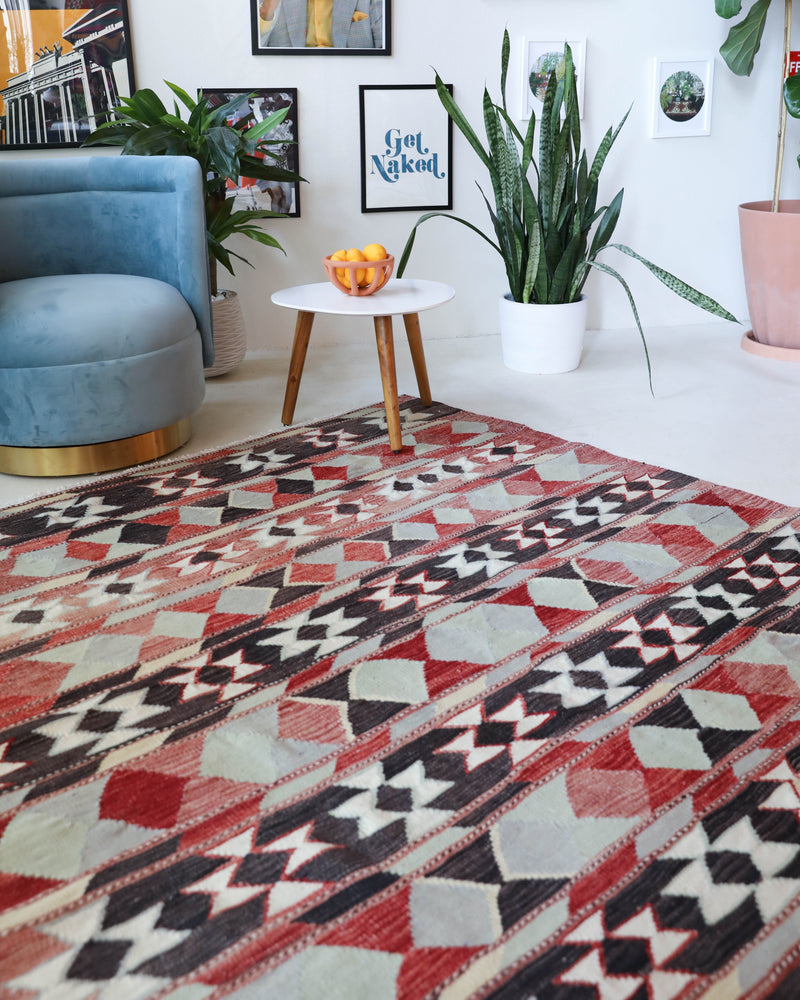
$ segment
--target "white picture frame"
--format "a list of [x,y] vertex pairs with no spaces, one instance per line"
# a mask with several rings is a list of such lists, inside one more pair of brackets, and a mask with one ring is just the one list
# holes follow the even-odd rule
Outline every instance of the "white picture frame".
[[[520,107],[520,119],[527,120],[533,111],[539,117],[543,108],[543,99],[547,78],[551,70],[563,57],[565,42],[569,45],[572,52],[576,76],[580,117],[583,118],[583,107],[586,49],[586,38],[551,40],[522,37],[522,45]],[[539,78],[538,86],[531,79],[533,74],[538,74]]]
[[651,98],[651,138],[674,138],[711,135],[714,57],[711,53],[667,58],[658,56],[653,58]]

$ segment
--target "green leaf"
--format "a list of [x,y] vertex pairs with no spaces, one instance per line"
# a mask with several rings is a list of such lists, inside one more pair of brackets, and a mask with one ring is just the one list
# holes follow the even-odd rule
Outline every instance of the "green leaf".
[[397,276],[402,278],[414,243],[419,226],[433,217],[443,217],[459,223],[467,227],[476,233],[490,245],[499,254],[501,249],[495,244],[477,227],[465,220],[447,213],[437,211],[423,214],[416,222],[408,238],[400,259],[397,270]]
[[586,205],[588,194],[588,166],[585,151],[583,151],[580,157],[576,185],[576,199],[579,217],[581,218],[582,223],[585,216]]
[[529,229],[528,257],[523,282],[523,287],[521,301],[525,303],[530,303],[535,281],[539,268],[541,256],[541,232],[539,227],[535,225]]
[[567,187],[567,181],[571,171],[571,164],[570,135],[566,126],[558,135],[553,156],[553,174],[554,178],[551,208],[551,220],[557,225],[561,212],[562,203]]
[[189,125],[178,116],[171,114],[165,114],[161,120],[162,124],[168,125],[180,132],[191,135],[192,131]]
[[605,211],[597,228],[589,252],[589,258],[594,259],[598,252],[604,248],[610,240],[616,227],[620,215],[624,192],[622,188]]
[[511,132],[518,143],[522,145],[523,141],[523,137],[513,120],[505,108],[495,105],[497,113],[502,119],[506,127],[506,130]]
[[187,92],[175,84],[165,80],[165,83],[191,113],[196,106],[196,102],[191,98]]
[[[526,174],[528,166],[532,161],[536,119],[535,113],[531,110],[531,116],[524,140],[521,156],[521,161],[523,174]],[[537,169],[537,177],[538,175],[538,167]]]
[[740,323],[733,315],[716,301],[637,253],[627,246],[619,244],[610,244],[608,245],[637,260],[650,270],[661,282],[673,292],[712,315],[736,323]]
[[[276,127],[282,123],[286,117],[289,111],[289,107],[284,107],[273,112],[262,121],[250,127],[245,134],[247,141],[261,142],[269,137]],[[274,142],[280,142],[283,140],[274,140]]]
[[540,123],[539,146],[539,169],[540,173],[539,200],[543,224],[545,228],[545,237],[552,215],[552,197],[554,178],[554,138],[553,117],[552,113],[556,98],[557,85],[555,73],[551,73],[545,93]]
[[575,267],[579,258],[579,254],[582,238],[580,234],[576,234],[569,242],[554,272],[548,302],[555,304],[569,302],[569,290],[571,286]]
[[234,130],[224,127],[211,127],[207,133],[206,138],[212,169],[222,177],[235,181],[240,177],[238,155],[240,148],[240,137]]
[[247,227],[239,230],[239,233],[261,244],[281,251],[285,256],[285,250],[276,239],[264,231],[251,227]]
[[790,115],[795,118],[800,118],[800,76],[793,75],[786,78],[784,85],[784,98],[787,109]]
[[590,272],[589,264],[585,259],[577,264],[568,296],[567,301],[572,302],[577,301],[581,293]]
[[500,205],[508,207],[511,203],[511,194],[509,187],[507,155],[508,151],[500,122],[494,105],[489,96],[488,91],[484,90],[483,103],[484,124],[489,148],[493,161],[494,167],[490,174],[496,202]]
[[486,168],[492,173],[493,167],[490,158],[468,121],[443,82],[437,73],[435,77],[435,84],[439,98],[450,118],[463,134]]
[[207,232],[207,239],[209,250],[212,256],[228,270],[233,276],[234,270],[230,258],[230,254],[217,239]]
[[722,17],[726,18],[730,18],[738,14],[741,10],[741,0],[715,0],[715,5],[716,13]]
[[115,122],[109,122],[100,126],[83,141],[82,145],[87,146],[104,145],[113,146],[125,144],[130,136],[131,132],[129,127]]
[[146,88],[137,91],[123,102],[123,114],[128,114],[132,118],[144,124],[151,125],[158,124],[168,112],[163,103],[153,90]]
[[747,15],[742,21],[731,27],[728,36],[719,51],[730,69],[737,75],[749,76],[753,70],[755,55],[759,50],[763,34],[767,12],[772,0],[756,0]]
[[239,160],[241,172],[240,176],[260,180],[294,182],[305,180],[292,171],[275,165],[270,161],[266,161],[258,157],[250,157],[246,155],[242,155]]
[[187,123],[189,127],[195,135],[199,136],[206,130],[207,110],[205,101],[201,99],[195,106],[191,112]]
[[241,98],[238,94],[237,96],[220,105],[211,107],[207,98],[203,97],[202,102],[207,116],[206,127],[230,127],[237,128],[240,122],[252,117],[251,113],[246,114],[232,125],[228,125],[228,118],[238,113],[241,105]]
[[183,133],[178,132],[168,125],[159,125],[149,129],[132,131],[125,145],[123,152],[127,155],[187,155],[188,149],[187,137]]
[[614,144],[632,109],[632,104],[628,109],[620,122],[615,129],[609,128],[600,144],[593,160],[589,175],[589,183],[591,185],[597,182],[600,174],[610,150]]
[[503,109],[507,111],[506,104],[506,88],[507,76],[510,52],[510,37],[507,29],[504,29],[501,51],[501,96]]
[[649,353],[645,337],[634,298],[629,287],[620,273],[605,264],[597,261],[587,261],[588,265],[612,276],[620,283],[626,293],[641,340],[643,345],[647,367],[649,388],[652,396],[654,394],[652,380],[652,371]]

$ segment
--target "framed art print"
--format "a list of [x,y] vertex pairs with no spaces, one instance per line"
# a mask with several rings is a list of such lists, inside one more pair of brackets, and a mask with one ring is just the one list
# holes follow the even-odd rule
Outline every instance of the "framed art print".
[[[360,113],[361,187],[362,212],[452,209],[452,123],[439,98],[434,84],[409,85],[361,85],[359,89]],[[452,84],[446,87],[452,95]]]
[[[523,38],[522,78],[520,118],[529,119],[533,111],[539,119],[547,86],[551,74],[554,70],[559,78],[563,74],[565,40],[553,41],[532,40]],[[576,76],[580,113],[583,118],[583,107],[586,39],[576,39],[567,41],[572,53]]]
[[[297,88],[241,89],[215,89],[203,88],[201,92],[208,100],[211,108],[239,99],[226,119],[231,126],[252,114],[250,125],[262,121],[274,112],[286,106],[289,110],[283,121],[268,134],[268,139],[277,143],[271,148],[277,158],[271,162],[276,165],[299,173]],[[234,198],[234,210],[268,210],[294,217],[300,217],[300,183],[240,177],[237,183],[227,181],[227,197]]]
[[308,0],[250,0],[252,53],[256,55],[282,54],[288,55],[391,55],[391,0],[329,0],[328,5],[320,4],[317,12],[312,18]]
[[77,147],[119,104],[119,97],[133,94],[134,84],[127,0],[78,0],[78,5],[72,0],[2,0],[0,7],[0,149]]
[[714,59],[712,55],[698,57],[665,59],[658,57],[653,60],[651,136],[655,138],[709,135],[711,130],[711,114]]

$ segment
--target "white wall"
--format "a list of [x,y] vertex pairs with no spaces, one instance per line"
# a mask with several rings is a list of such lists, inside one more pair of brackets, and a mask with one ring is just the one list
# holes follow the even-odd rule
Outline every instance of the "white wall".
[[[727,25],[715,15],[713,0],[427,0],[394,0],[392,56],[251,56],[248,0],[128,0],[137,87],[152,86],[166,98],[165,77],[187,88],[297,87],[301,170],[309,182],[302,190],[302,217],[266,224],[286,249],[287,256],[242,240],[233,247],[255,263],[255,269],[237,265],[237,278],[221,282],[240,290],[248,317],[250,349],[288,345],[293,325],[291,316],[269,304],[269,293],[282,286],[325,279],[320,258],[338,248],[379,241],[398,254],[418,213],[360,213],[358,84],[431,83],[434,67],[454,88],[455,97],[472,121],[479,123],[483,85],[497,96],[500,46],[504,25],[511,35],[510,101],[517,106],[522,38],[587,38],[584,137],[592,153],[607,127],[618,122],[632,101],[632,111],[601,178],[601,195],[606,202],[624,185],[625,203],[616,238],[710,294],[746,321],[738,243],[737,203],[770,197],[779,96],[781,4],[773,4],[756,70],[750,80],[733,77],[717,53]],[[422,227],[407,275],[440,279],[454,285],[457,294],[453,304],[425,316],[425,337],[472,336],[496,331],[496,300],[505,290],[502,262],[483,242],[459,225],[436,219]],[[655,55],[685,57],[708,53],[715,61],[711,136],[653,140],[649,135],[651,61]],[[604,258],[628,277],[645,325],[672,325],[702,322],[710,317],[670,293],[637,264],[611,252]],[[454,212],[486,227],[489,221],[474,179],[483,179],[476,157],[456,131],[454,150]],[[597,330],[633,325],[625,295],[613,279],[595,273],[587,286],[591,299],[589,326]],[[796,161],[800,138],[800,122],[790,121],[783,196],[800,198],[800,173]],[[347,332],[332,319],[315,327],[315,335],[337,339]]]

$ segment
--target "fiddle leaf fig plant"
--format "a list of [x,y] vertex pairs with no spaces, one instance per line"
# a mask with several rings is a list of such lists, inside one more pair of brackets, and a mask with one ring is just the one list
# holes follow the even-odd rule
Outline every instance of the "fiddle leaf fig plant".
[[[767,16],[772,0],[754,0],[744,18],[732,26],[719,51],[731,71],[740,76],[750,76],[753,70],[756,56],[760,48]],[[800,119],[800,77],[788,74],[791,43],[793,0],[784,0],[784,18],[781,79],[783,90],[780,106],[775,172],[773,186],[772,211],[778,211],[779,205],[785,147],[787,113]],[[715,0],[715,10],[719,16],[729,20],[742,12],[742,0]]]
[[233,211],[233,198],[226,197],[226,182],[246,177],[258,180],[297,182],[303,180],[300,175],[276,164],[277,154],[270,148],[286,141],[269,137],[286,116],[289,108],[278,109],[256,124],[251,112],[230,125],[228,119],[240,105],[240,97],[215,107],[203,94],[196,102],[184,89],[168,81],[164,82],[190,114],[184,121],[177,100],[171,113],[152,89],[139,89],[131,97],[123,97],[111,117],[88,136],[82,145],[109,145],[122,147],[122,155],[180,155],[193,157],[200,165],[204,179],[206,227],[210,266],[212,295],[217,296],[217,262],[233,274],[232,256],[251,266],[249,261],[225,247],[224,242],[237,233],[263,245],[283,250],[277,240],[254,224],[255,220],[284,217],[282,213],[264,209]]
[[644,349],[652,392],[652,374],[646,341],[632,292],[621,274],[598,257],[612,249],[641,263],[670,290],[716,317],[736,322],[736,318],[717,302],[623,244],[611,242],[621,212],[624,188],[607,205],[599,204],[599,178],[606,159],[628,115],[614,128],[608,129],[591,159],[583,147],[575,70],[570,46],[565,44],[563,65],[549,74],[539,126],[538,156],[534,153],[536,117],[533,113],[523,136],[507,111],[506,86],[510,49],[509,33],[504,31],[501,54],[500,104],[495,102],[484,87],[482,119],[487,143],[482,142],[437,72],[435,84],[440,101],[477,156],[488,175],[493,197],[491,201],[478,184],[491,220],[494,239],[469,221],[444,212],[430,212],[420,216],[410,233],[398,265],[398,277],[405,271],[420,225],[438,215],[464,225],[476,233],[502,258],[512,299],[521,303],[557,304],[577,301],[593,268],[616,279],[626,293]]

